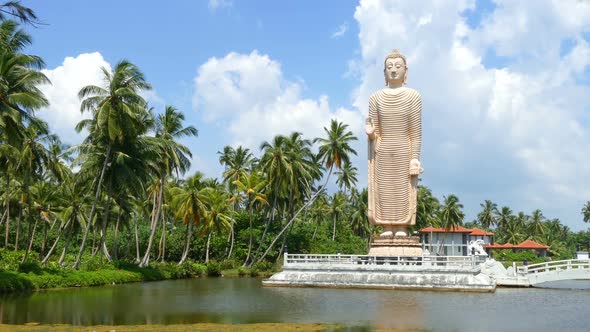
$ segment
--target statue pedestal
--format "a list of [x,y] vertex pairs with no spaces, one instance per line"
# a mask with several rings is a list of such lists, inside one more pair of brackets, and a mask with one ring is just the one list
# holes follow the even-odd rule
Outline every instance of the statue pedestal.
[[379,237],[373,238],[368,255],[373,256],[423,256],[423,252],[419,237],[417,236],[388,236],[386,237]]

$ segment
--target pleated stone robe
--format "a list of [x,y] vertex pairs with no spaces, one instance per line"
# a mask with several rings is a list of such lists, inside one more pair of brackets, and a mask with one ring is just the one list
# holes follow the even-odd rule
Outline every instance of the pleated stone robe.
[[369,140],[368,214],[370,222],[375,225],[383,225],[386,230],[398,229],[394,226],[407,226],[415,224],[415,220],[417,200],[417,176],[410,176],[410,161],[413,159],[420,160],[421,138],[421,96],[415,89],[403,87],[393,89],[387,88],[378,91],[369,97],[369,121],[375,129],[375,140]]

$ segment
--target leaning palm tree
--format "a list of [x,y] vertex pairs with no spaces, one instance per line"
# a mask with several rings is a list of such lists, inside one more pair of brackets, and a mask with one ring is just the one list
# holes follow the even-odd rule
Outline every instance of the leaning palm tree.
[[90,212],[80,248],[73,267],[77,269],[84,251],[91,223],[95,216],[96,206],[99,200],[107,168],[111,165],[114,149],[126,144],[129,140],[133,140],[146,130],[145,120],[149,113],[147,109],[145,100],[141,97],[140,92],[152,88],[145,80],[143,73],[134,65],[124,59],[116,64],[111,73],[106,67],[101,68],[104,82],[104,86],[90,85],[83,87],[77,96],[82,99],[81,112],[91,111],[93,119],[81,121],[76,128],[77,132],[87,128],[90,134],[85,141],[85,145],[91,146],[94,154],[100,154],[103,160],[96,186],[94,202]]
[[289,227],[302,211],[311,205],[318,196],[326,187],[334,167],[340,169],[345,162],[350,162],[350,155],[356,155],[356,151],[350,146],[351,142],[357,140],[353,133],[347,129],[348,125],[333,119],[330,125],[330,129],[324,128],[327,138],[316,138],[313,142],[319,142],[319,157],[328,170],[325,183],[291,218],[271,243],[265,252],[259,260],[264,259],[280,237]]

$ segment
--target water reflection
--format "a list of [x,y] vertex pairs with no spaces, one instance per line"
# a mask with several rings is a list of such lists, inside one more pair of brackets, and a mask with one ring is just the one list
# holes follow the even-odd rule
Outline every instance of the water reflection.
[[590,299],[590,290],[584,291],[545,289],[498,289],[494,294],[480,293],[453,293],[377,290],[303,288],[261,288],[260,279],[231,279],[219,278],[170,281],[103,287],[40,292],[27,296],[13,296],[0,298],[0,323],[21,324],[28,322],[55,323],[67,323],[79,325],[100,325],[196,323],[204,322],[229,324],[286,322],[291,323],[323,323],[359,326],[358,331],[366,327],[408,329],[449,330],[521,330],[525,331],[548,330],[585,330],[590,321],[586,314]]

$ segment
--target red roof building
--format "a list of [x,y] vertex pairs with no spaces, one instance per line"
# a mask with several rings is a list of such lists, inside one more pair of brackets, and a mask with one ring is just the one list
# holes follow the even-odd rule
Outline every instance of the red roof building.
[[442,228],[428,227],[420,229],[419,231],[424,248],[427,248],[431,251],[440,252],[445,255],[454,256],[465,256],[469,254],[467,250],[470,243],[470,241],[481,240],[486,244],[492,244],[494,233],[488,232],[478,228],[466,228],[462,226],[456,226],[449,229]]

